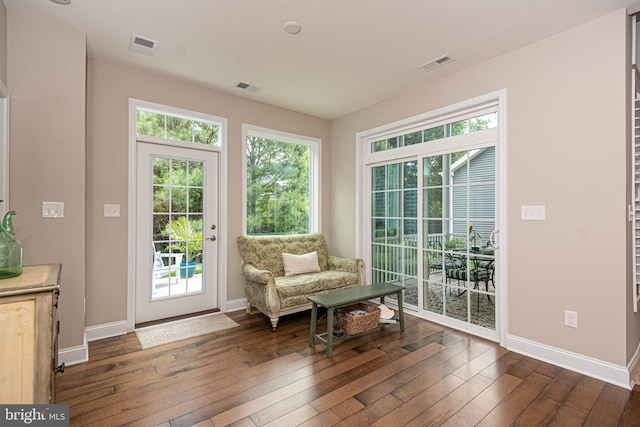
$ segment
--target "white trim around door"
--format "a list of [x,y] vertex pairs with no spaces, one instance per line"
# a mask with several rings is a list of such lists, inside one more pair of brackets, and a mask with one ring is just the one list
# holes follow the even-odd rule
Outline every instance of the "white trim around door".
[[[387,162],[396,157],[400,159],[420,155],[423,149],[419,144],[404,147],[394,150],[372,152],[371,142],[409,133],[422,128],[429,128],[453,121],[457,118],[472,117],[473,113],[482,114],[488,108],[498,112],[497,128],[488,133],[489,137],[495,135],[497,140],[496,197],[498,201],[496,215],[500,229],[495,242],[500,249],[496,273],[500,279],[500,288],[496,293],[497,302],[496,319],[496,330],[492,338],[505,347],[507,340],[507,295],[508,291],[507,260],[508,251],[507,244],[507,182],[506,95],[506,89],[502,89],[472,99],[357,133],[356,138],[356,198],[359,202],[356,206],[357,218],[366,217],[371,205],[371,199],[364,181],[370,178],[366,173],[368,165]],[[359,221],[356,225],[356,256],[367,258],[370,231],[368,221]],[[431,152],[436,154],[446,152],[451,142],[444,139],[425,142],[430,145]],[[484,145],[483,141],[477,140],[477,144]]]
[[129,98],[129,135],[128,190],[128,244],[127,289],[127,332],[135,330],[136,255],[137,247],[135,237],[137,233],[136,223],[137,213],[136,205],[138,198],[136,187],[137,169],[137,146],[138,136],[136,132],[136,108],[146,108],[189,117],[210,119],[220,123],[219,145],[214,147],[208,146],[194,147],[194,144],[178,141],[174,142],[150,137],[151,142],[160,143],[184,147],[188,146],[195,149],[214,150],[219,153],[218,178],[218,223],[217,238],[219,244],[217,270],[218,293],[217,297],[218,307],[224,313],[227,309],[227,257],[226,253],[228,237],[227,232],[227,187],[228,183],[227,174],[228,167],[227,142],[227,119],[198,112],[185,110],[132,98]]

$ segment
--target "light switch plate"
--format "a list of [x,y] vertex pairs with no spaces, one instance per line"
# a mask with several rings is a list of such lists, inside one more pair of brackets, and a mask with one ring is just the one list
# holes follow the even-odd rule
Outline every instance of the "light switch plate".
[[42,218],[64,218],[64,202],[42,202]]
[[104,204],[104,217],[120,217],[120,205],[118,204]]
[[544,221],[546,216],[545,211],[545,205],[537,205],[535,206],[521,206],[521,220]]

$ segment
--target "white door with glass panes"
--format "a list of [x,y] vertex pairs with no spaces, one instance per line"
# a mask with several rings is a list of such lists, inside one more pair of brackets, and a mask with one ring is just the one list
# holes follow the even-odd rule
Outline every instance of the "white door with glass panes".
[[159,144],[137,142],[137,215],[136,310],[135,322],[139,323],[217,308],[218,304],[217,268],[218,250],[217,236],[218,200],[217,188],[218,152]]

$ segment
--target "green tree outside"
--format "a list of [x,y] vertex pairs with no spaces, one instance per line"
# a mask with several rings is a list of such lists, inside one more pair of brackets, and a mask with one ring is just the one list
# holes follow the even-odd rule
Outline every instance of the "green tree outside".
[[310,183],[310,147],[304,145],[282,142],[249,135],[247,139],[247,218],[247,234],[287,234],[308,233],[310,229],[309,221]]

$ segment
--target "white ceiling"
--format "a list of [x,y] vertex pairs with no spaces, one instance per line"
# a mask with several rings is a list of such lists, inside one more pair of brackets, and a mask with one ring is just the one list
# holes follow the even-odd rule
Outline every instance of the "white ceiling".
[[[287,0],[74,0],[68,5],[60,5],[47,0],[3,0],[9,13],[23,13],[66,24],[86,33],[89,57],[109,59],[156,71],[214,89],[327,119],[336,118],[417,86],[620,9],[634,5],[638,0]],[[156,55],[152,57],[127,50],[132,33],[159,41]],[[420,65],[445,54],[456,60],[429,73],[419,69]],[[282,28],[287,21],[298,21],[303,27],[298,35],[287,34]],[[244,91],[235,87],[241,81],[263,88],[257,93]]]

